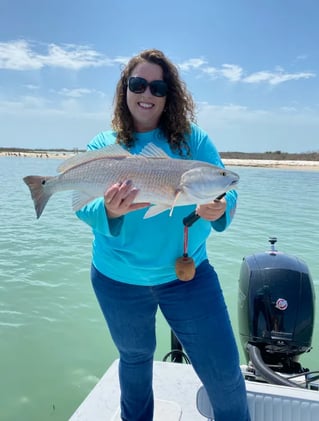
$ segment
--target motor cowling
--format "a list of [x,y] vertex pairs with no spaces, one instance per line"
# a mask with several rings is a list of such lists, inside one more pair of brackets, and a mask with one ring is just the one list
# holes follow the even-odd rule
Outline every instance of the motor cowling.
[[271,246],[270,250],[262,253],[253,254],[243,258],[240,271],[239,284],[238,318],[240,339],[248,362],[249,360],[248,343],[258,347],[263,361],[267,364],[276,366],[278,371],[288,372],[295,371],[294,362],[298,360],[299,355],[310,350],[313,331],[315,312],[315,300],[313,282],[308,268],[304,262],[296,257],[279,252],[275,248],[276,238],[270,239]]

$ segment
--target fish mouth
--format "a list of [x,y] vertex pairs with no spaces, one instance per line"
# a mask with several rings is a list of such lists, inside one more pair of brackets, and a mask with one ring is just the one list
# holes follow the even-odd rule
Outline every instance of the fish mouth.
[[232,180],[229,185],[229,189],[231,189],[237,186],[239,182],[239,179],[235,180],[237,179],[233,180]]

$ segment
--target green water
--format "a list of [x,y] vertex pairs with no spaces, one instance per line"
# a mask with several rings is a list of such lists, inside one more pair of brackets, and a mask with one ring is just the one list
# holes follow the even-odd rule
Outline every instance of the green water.
[[[1,198],[0,243],[0,421],[26,421],[67,420],[116,357],[117,353],[110,338],[90,285],[89,276],[91,245],[91,234],[89,229],[74,216],[71,210],[70,195],[66,193],[57,194],[49,203],[41,219],[37,221],[27,188],[21,180],[23,176],[30,174],[53,174],[58,160],[1,157],[0,162]],[[237,338],[237,284],[242,257],[268,249],[268,236],[277,236],[279,250],[303,259],[310,269],[318,297],[319,285],[318,229],[319,209],[319,172],[248,168],[232,168],[241,175],[237,215],[231,227],[225,233],[214,233],[209,239],[209,256],[218,271]],[[170,332],[165,322],[159,313],[157,322],[158,340],[156,358],[161,360],[170,348]],[[313,350],[302,358],[303,365],[315,369],[319,368],[318,310],[313,340]]]

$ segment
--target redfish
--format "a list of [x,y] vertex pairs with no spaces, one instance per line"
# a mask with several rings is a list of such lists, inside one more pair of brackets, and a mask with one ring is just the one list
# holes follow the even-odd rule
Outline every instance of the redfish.
[[240,177],[230,170],[200,161],[184,159],[174,159],[150,142],[139,155],[133,155],[116,143],[101,149],[84,152],[68,159],[58,166],[58,176],[38,176],[32,175],[22,178],[28,186],[33,200],[37,218],[40,217],[48,201],[53,194],[60,191],[73,190],[73,210],[77,211],[90,202],[99,197],[103,197],[105,191],[114,184],[130,180],[135,188],[139,190],[135,202],[147,202],[153,204],[145,213],[144,218],[148,218],[170,209],[170,215],[176,206],[210,203],[221,194],[236,187]]

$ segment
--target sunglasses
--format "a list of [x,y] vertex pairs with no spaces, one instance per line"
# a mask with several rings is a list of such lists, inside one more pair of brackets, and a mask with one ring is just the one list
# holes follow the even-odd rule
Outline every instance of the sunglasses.
[[149,82],[145,79],[140,77],[130,77],[128,80],[128,86],[130,91],[136,94],[140,94],[145,92],[148,86],[150,87],[151,94],[154,96],[159,97],[163,97],[167,95],[168,88],[167,83],[163,80],[155,80],[151,82]]

